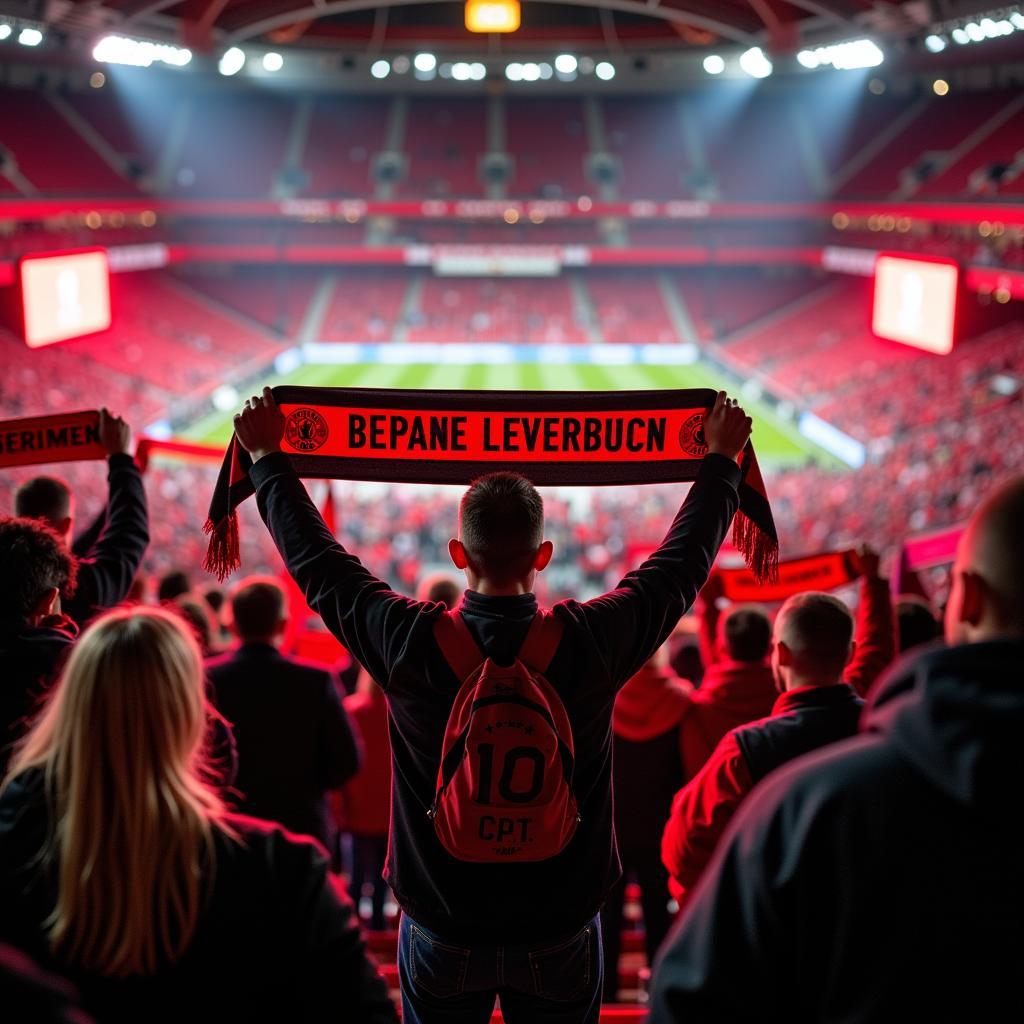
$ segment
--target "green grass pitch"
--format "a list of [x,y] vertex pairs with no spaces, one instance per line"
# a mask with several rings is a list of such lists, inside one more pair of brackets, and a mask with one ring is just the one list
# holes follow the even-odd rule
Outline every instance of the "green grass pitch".
[[[305,365],[285,377],[270,379],[266,383],[310,386],[490,390],[624,390],[729,387],[711,368],[700,364],[684,366],[621,366],[518,364],[497,365],[357,364],[353,365]],[[762,464],[773,467],[800,465],[812,457],[827,465],[835,462],[826,453],[800,435],[793,424],[778,419],[768,406],[747,402],[743,403],[754,419],[754,443]],[[185,432],[190,440],[226,445],[231,433],[231,414],[216,414],[203,419]]]

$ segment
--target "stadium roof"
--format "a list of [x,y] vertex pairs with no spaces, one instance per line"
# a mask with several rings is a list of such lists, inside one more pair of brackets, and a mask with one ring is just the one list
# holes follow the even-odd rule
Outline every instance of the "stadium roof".
[[[494,37],[470,35],[463,26],[463,4],[458,0],[78,0],[49,2],[0,3],[0,13],[35,17],[69,33],[109,32],[175,34],[182,43],[200,51],[243,41],[380,50],[426,41],[494,52]],[[768,46],[783,51],[796,49],[798,44],[827,35],[840,38],[864,33],[905,35],[925,27],[934,15],[930,3],[880,0],[522,0],[522,25],[513,43],[582,44],[616,50],[701,48],[721,43]]]

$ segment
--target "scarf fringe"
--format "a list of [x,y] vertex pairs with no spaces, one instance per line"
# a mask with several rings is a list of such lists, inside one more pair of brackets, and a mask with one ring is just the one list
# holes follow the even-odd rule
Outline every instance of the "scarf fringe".
[[740,511],[735,516],[733,528],[733,545],[743,556],[745,563],[759,583],[777,583],[779,575],[779,547],[777,541],[766,533],[744,513]]
[[203,565],[206,571],[215,574],[219,582],[223,583],[240,564],[240,543],[237,513],[232,512],[217,522],[208,519],[204,525],[204,532],[210,536],[208,548]]

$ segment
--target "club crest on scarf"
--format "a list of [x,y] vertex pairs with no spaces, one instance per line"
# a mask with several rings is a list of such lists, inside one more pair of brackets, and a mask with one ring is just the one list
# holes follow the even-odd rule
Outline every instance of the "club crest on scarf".
[[315,451],[322,447],[328,438],[329,432],[327,421],[319,412],[310,408],[300,408],[293,411],[287,418],[285,429],[286,442],[296,451],[307,453]]
[[687,454],[701,458],[707,454],[708,448],[704,431],[704,413],[696,413],[687,420],[680,429],[679,440],[680,446]]

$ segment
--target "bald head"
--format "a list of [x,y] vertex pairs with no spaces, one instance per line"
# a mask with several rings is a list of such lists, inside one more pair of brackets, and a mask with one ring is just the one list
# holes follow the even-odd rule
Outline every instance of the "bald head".
[[774,626],[772,664],[777,686],[782,691],[802,686],[835,684],[842,681],[843,672],[853,653],[854,620],[847,606],[833,595],[820,592],[808,592],[789,598],[779,611]]
[[960,541],[954,566],[952,586],[945,621],[946,640],[950,643],[976,642],[1000,638],[1024,636],[1024,477],[1005,485],[990,496],[972,517]]

